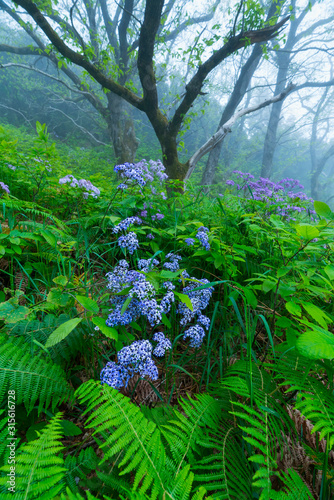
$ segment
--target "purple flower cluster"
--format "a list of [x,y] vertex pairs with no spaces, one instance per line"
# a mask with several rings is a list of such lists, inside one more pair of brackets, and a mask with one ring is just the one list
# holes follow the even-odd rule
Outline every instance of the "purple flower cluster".
[[66,175],[66,176],[60,179],[59,180],[59,184],[64,184],[69,183],[71,187],[77,187],[85,190],[83,193],[83,197],[87,199],[89,195],[95,198],[96,198],[101,195],[100,194],[100,190],[95,186],[88,180],[82,179],[78,180],[72,175]]
[[162,182],[168,178],[165,172],[165,168],[160,160],[156,161],[151,160],[148,162],[144,159],[137,163],[125,163],[114,167],[114,172],[119,172],[122,179],[124,179],[124,183],[117,187],[120,189],[124,189],[127,187],[127,183],[135,184],[139,184],[139,186],[144,187],[147,182],[152,182],[157,179],[158,181]]
[[196,236],[199,241],[203,247],[207,250],[210,250],[210,245],[208,239],[208,235],[209,229],[203,226],[201,226],[198,230]]
[[184,242],[188,245],[186,246],[190,246],[194,245],[195,241],[193,238],[188,238],[184,240],[186,241]]
[[8,185],[7,185],[2,182],[0,182],[0,188],[6,192],[6,193],[10,194],[10,191]]
[[14,171],[15,171],[17,167],[12,165],[13,164],[9,164],[8,162],[7,166],[8,168]]
[[142,224],[142,220],[138,217],[128,217],[122,221],[117,225],[113,228],[113,233],[117,234],[118,232],[127,230],[131,225],[136,224]]
[[298,180],[290,178],[285,178],[276,183],[267,178],[260,177],[258,181],[253,181],[249,179],[254,179],[253,175],[249,173],[244,173],[238,170],[233,171],[237,178],[243,180],[243,185],[237,184],[232,180],[227,180],[226,183],[229,186],[236,186],[238,191],[243,190],[245,191],[245,196],[252,197],[253,199],[265,202],[271,205],[279,205],[276,209],[277,214],[285,217],[289,220],[296,220],[291,218],[291,213],[296,212],[300,213],[308,210],[310,214],[315,214],[314,210],[303,206],[297,206],[289,202],[289,199],[313,203],[313,200],[306,195],[303,191],[294,191],[304,189],[304,187]]
[[130,346],[126,346],[118,352],[118,363],[110,362],[102,369],[100,376],[102,384],[105,383],[116,389],[123,387],[127,387],[129,380],[137,373],[143,378],[146,376],[153,380],[158,380],[158,370],[152,358],[152,344],[147,340],[134,341]]

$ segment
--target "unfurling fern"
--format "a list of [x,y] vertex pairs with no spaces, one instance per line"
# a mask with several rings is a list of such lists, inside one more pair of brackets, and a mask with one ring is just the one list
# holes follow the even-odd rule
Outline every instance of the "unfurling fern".
[[45,358],[44,352],[37,356],[32,356],[29,349],[23,339],[11,338],[4,334],[0,334],[0,404],[6,395],[7,387],[15,391],[16,404],[24,403],[29,414],[38,400],[38,413],[47,408],[51,405],[53,411],[58,404],[64,401],[71,401],[73,397],[73,391],[67,382],[65,374],[61,367],[57,366],[50,360]]
[[59,493],[63,490],[64,485],[63,481],[65,470],[63,458],[59,454],[63,447],[60,441],[61,435],[61,427],[60,422],[62,414],[58,413],[42,431],[38,438],[22,445],[16,453],[15,462],[15,492],[8,490],[8,475],[10,471],[10,465],[6,464],[0,469],[1,473],[0,482],[0,498],[4,500],[8,498],[14,500],[32,499],[54,500]]

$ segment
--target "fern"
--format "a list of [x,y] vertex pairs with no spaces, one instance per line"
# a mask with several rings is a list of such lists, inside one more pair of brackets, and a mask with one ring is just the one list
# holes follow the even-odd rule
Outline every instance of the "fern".
[[23,339],[11,338],[4,334],[0,334],[0,402],[2,402],[8,388],[15,390],[16,404],[24,403],[28,413],[32,410],[37,400],[39,400],[38,409],[38,413],[52,405],[52,411],[59,404],[64,401],[71,401],[73,397],[73,390],[67,383],[64,371],[50,360],[46,360],[43,353],[37,356],[32,356]]
[[[19,336],[23,337],[30,348],[31,352],[41,349],[33,342],[35,340],[44,345],[52,332],[61,324],[69,320],[70,316],[62,313],[58,318],[52,314],[47,314],[42,321],[35,320],[31,321],[25,320],[12,324],[7,324],[6,328],[10,335]],[[69,361],[76,353],[82,349],[83,345],[83,337],[79,328],[76,328],[61,342],[53,346],[48,348],[48,350],[54,362],[61,365],[64,360]]]
[[277,378],[284,379],[281,385],[291,385],[289,391],[298,391],[298,397],[294,407],[299,410],[305,418],[309,419],[314,425],[312,432],[320,432],[320,439],[324,439],[328,440],[329,450],[334,446],[334,403],[332,393],[318,380],[313,377],[309,372],[310,367],[314,362],[307,359],[295,352],[291,352],[282,359],[274,369],[277,373]]
[[292,469],[289,469],[287,473],[282,472],[279,476],[284,483],[286,489],[279,492],[271,491],[271,500],[314,500],[314,498],[305,484],[302,480],[298,473]]
[[[101,464],[108,460],[116,458],[112,468],[116,466],[121,469],[120,475],[133,474],[134,478],[131,491],[144,496],[138,498],[147,498],[151,500],[162,497],[166,499],[183,500],[190,498],[194,476],[190,469],[190,465],[186,464],[180,469],[181,464],[176,464],[167,455],[163,445],[161,433],[154,422],[147,420],[138,407],[130,403],[129,399],[122,395],[116,390],[91,380],[85,383],[77,390],[76,394],[80,401],[88,405],[86,412],[92,412],[87,421],[87,427],[95,429],[95,433],[100,433],[104,441],[101,447],[104,452],[104,457]],[[113,471],[107,475],[98,471],[98,476],[110,486],[123,494],[129,494],[129,484],[119,479]],[[202,499],[205,493],[204,488],[200,488],[193,497],[197,500]]]
[[1,499],[10,498],[16,500],[32,500],[38,498],[45,500],[53,500],[64,488],[63,481],[65,470],[63,458],[58,453],[64,448],[60,441],[61,435],[61,427],[60,422],[62,414],[58,413],[43,430],[38,438],[23,445],[19,449],[16,454],[15,475],[15,493],[8,491],[8,474],[10,470],[10,465],[5,465],[0,469],[4,476],[0,480],[0,485]]
[[73,493],[80,492],[77,485],[76,478],[82,479],[82,480],[86,479],[87,473],[92,470],[96,469],[98,460],[94,450],[90,447],[85,450],[82,450],[78,456],[74,456],[68,455],[65,460],[65,466],[67,470],[65,479],[68,486]]

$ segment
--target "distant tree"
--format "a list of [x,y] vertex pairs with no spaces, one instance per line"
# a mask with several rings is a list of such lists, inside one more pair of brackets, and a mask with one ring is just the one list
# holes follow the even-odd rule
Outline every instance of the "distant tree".
[[[210,147],[209,143],[184,164],[180,162],[178,152],[178,136],[196,99],[201,95],[205,84],[212,71],[227,58],[243,47],[272,39],[286,22],[287,17],[275,24],[271,23],[263,24],[263,10],[258,2],[240,2],[232,24],[223,34],[217,33],[217,29],[222,32],[223,27],[219,25],[211,38],[205,41],[203,54],[196,52],[190,75],[183,94],[175,96],[176,108],[169,119],[159,105],[155,57],[160,63],[161,53],[159,46],[165,45],[171,36],[176,36],[190,21],[181,17],[184,2],[157,0],[148,0],[141,2],[126,0],[117,6],[112,20],[107,4],[103,0],[93,3],[88,2],[85,13],[77,10],[76,3],[72,5],[67,17],[50,2],[34,4],[31,0],[20,0],[16,3],[27,13],[39,29],[31,28],[29,23],[22,21],[24,27],[34,39],[38,47],[15,48],[16,52],[48,54],[61,64],[63,72],[71,72],[67,65],[71,63],[82,68],[93,81],[94,85],[102,86],[108,99],[109,107],[100,111],[106,114],[112,130],[114,114],[122,100],[146,114],[160,143],[163,161],[170,179],[184,180],[189,170],[193,168],[195,163]],[[165,26],[171,11],[179,7],[180,20],[174,31],[166,30]],[[7,6],[0,0],[0,8],[7,9],[7,13],[20,22],[17,8]],[[138,76],[142,90],[138,92],[127,78],[128,74]],[[102,106],[99,99],[89,86],[90,98],[94,106]],[[136,40],[130,46],[128,36],[129,29],[135,29],[138,33]],[[97,42],[104,31],[108,35],[108,43],[100,47]],[[82,20],[82,35],[74,20],[74,13]],[[48,46],[41,42],[40,29],[53,46]],[[89,35],[89,41],[83,41],[84,28]],[[83,83],[78,76],[78,83],[85,92]],[[101,12],[102,16],[94,17],[95,11]],[[114,41],[118,27],[118,43]],[[62,28],[60,36],[55,28]],[[188,46],[192,46],[193,42],[187,42]],[[117,58],[114,57],[117,45]],[[135,4],[138,8],[138,12],[134,10]]]
[[[288,79],[296,79],[301,72],[305,78],[305,73],[309,70],[305,68],[293,63],[298,52],[311,51],[312,57],[316,67],[319,69],[319,54],[320,50],[319,43],[319,36],[316,30],[322,26],[328,25],[334,21],[334,16],[333,11],[330,15],[304,26],[303,22],[307,16],[312,14],[311,7],[318,3],[318,0],[314,0],[309,2],[299,2],[298,0],[291,0],[291,11],[295,17],[291,21],[290,26],[285,45],[278,50],[272,52],[274,60],[278,68],[275,87],[273,92],[275,96],[285,88]],[[264,143],[261,172],[261,176],[269,178],[272,174],[273,161],[277,140],[277,132],[281,116],[283,100],[274,104],[271,109]],[[301,10],[297,10],[299,3],[305,4]],[[310,36],[314,33],[315,37]],[[305,62],[309,63],[308,58]],[[325,39],[323,39],[323,44],[325,43]],[[303,29],[299,30],[302,25]],[[318,52],[317,56],[314,54]]]

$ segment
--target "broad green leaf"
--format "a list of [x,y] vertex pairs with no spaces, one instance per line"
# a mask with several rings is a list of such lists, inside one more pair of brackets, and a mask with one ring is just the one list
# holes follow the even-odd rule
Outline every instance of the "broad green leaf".
[[302,312],[301,308],[297,303],[290,301],[285,304],[285,306],[289,313],[296,316],[301,317],[301,312]]
[[92,312],[96,314],[99,312],[99,308],[98,304],[94,300],[90,298],[85,296],[77,295],[75,298],[85,309]]
[[302,302],[302,305],[309,315],[316,321],[325,329],[327,329],[327,323],[331,323],[331,318],[321,309],[315,305],[311,303],[306,303]]
[[45,345],[46,348],[51,347],[57,344],[67,337],[71,332],[82,320],[82,318],[75,318],[70,320],[69,320],[62,324],[52,332],[47,341]]
[[322,331],[323,332],[315,331],[308,331],[299,337],[296,344],[298,351],[303,355],[308,358],[313,359],[334,359],[334,334],[330,332]]
[[50,246],[55,247],[57,242],[56,238],[52,232],[50,231],[44,230],[39,231],[44,238],[50,245]]
[[106,324],[106,320],[103,318],[98,317],[94,317],[90,320],[101,330],[101,332],[109,338],[116,340],[118,340],[118,332],[115,328],[107,326]]
[[280,278],[286,275],[291,270],[291,266],[287,266],[289,267],[282,267],[278,269],[277,273],[277,277]]
[[11,301],[15,304],[15,300],[11,299],[8,301],[0,303],[0,319],[5,321],[7,323],[15,323],[19,321],[23,320],[27,317],[30,312],[28,308],[24,306],[20,306],[16,307]]
[[325,272],[331,281],[334,280],[334,266],[332,263],[331,265],[327,265],[324,269]]
[[277,283],[271,280],[267,279],[263,282],[262,286],[262,290],[266,293],[274,288],[275,288],[276,284]]
[[166,328],[171,328],[172,325],[171,324],[169,320],[166,315],[166,314],[163,313],[162,316],[162,323],[166,326],[168,327]]
[[176,292],[173,293],[180,299],[181,303],[182,301],[192,312],[193,310],[193,306],[191,300],[188,296],[188,295]]
[[332,216],[332,212],[330,208],[326,203],[319,201],[314,201],[314,209],[317,214],[318,215],[326,218],[330,218]]
[[318,229],[314,226],[307,224],[300,224],[295,226],[297,233],[304,238],[308,239],[306,240],[311,240],[318,237],[319,233]]
[[67,436],[76,436],[82,434],[82,432],[80,428],[72,422],[67,420],[62,420],[60,423],[61,426],[63,430],[64,435]]
[[65,286],[68,284],[69,280],[66,276],[63,276],[62,275],[55,277],[52,281],[56,284],[58,285]]

